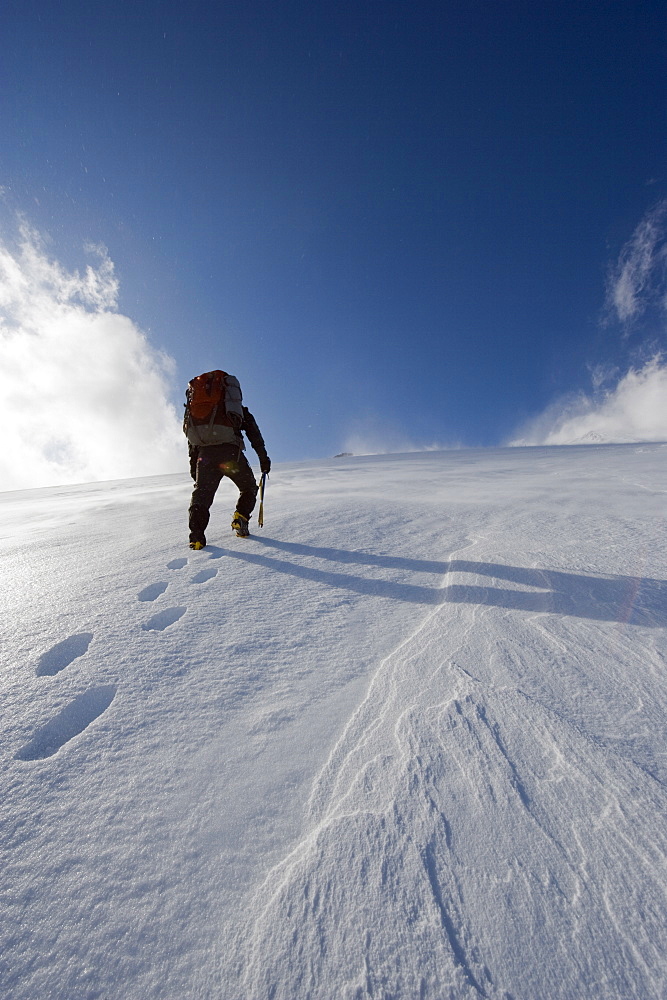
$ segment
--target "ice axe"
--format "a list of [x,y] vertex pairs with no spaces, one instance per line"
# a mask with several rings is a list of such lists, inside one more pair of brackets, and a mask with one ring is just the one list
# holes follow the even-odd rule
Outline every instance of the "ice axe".
[[259,486],[259,499],[260,501],[258,517],[258,526],[263,528],[264,522],[264,493],[267,474],[263,472]]

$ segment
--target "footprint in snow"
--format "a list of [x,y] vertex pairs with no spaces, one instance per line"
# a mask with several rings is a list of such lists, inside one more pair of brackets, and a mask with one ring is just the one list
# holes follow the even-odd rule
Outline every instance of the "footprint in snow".
[[55,755],[64,745],[82,732],[110,706],[116,694],[116,687],[111,684],[90,689],[79,696],[36,732],[31,741],[17,752],[15,759],[26,761],[41,760]]
[[167,568],[171,570],[178,570],[183,568],[187,563],[187,558],[176,558],[167,563]]
[[139,601],[146,602],[151,602],[157,599],[167,589],[168,583],[164,582],[156,582],[145,587],[137,596]]
[[180,619],[187,609],[186,607],[173,607],[164,610],[158,613],[141,625],[142,629],[146,631],[162,631]]
[[196,584],[200,584],[205,582],[213,578],[217,575],[217,569],[213,568],[208,568],[203,570],[202,570],[193,577],[191,582]]
[[36,676],[53,676],[69,666],[73,661],[86,653],[94,633],[85,632],[72,635],[58,643],[40,657],[36,670]]

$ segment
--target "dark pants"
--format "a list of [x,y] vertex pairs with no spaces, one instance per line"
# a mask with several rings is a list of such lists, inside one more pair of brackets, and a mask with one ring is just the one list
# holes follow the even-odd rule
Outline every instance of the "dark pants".
[[189,511],[190,541],[203,541],[210,516],[210,509],[218,487],[223,477],[231,479],[240,491],[236,509],[241,514],[248,518],[255,506],[258,487],[252,470],[243,452],[235,445],[215,445],[200,449],[196,469],[196,478]]

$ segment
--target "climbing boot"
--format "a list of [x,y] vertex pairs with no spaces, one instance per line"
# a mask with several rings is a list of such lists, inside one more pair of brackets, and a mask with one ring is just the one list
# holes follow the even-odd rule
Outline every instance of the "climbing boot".
[[248,537],[249,535],[248,521],[249,519],[235,510],[231,524],[232,529],[236,532],[237,536],[242,537]]

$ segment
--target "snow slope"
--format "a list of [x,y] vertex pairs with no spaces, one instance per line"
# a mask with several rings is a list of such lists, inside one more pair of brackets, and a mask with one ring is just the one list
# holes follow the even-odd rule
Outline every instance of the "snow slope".
[[627,446],[412,454],[278,466],[266,491],[266,526],[246,542],[228,531],[236,492],[224,482],[213,510],[207,550],[189,552],[184,524],[191,483],[179,476],[1,494],[0,499],[2,727],[0,737],[0,995],[8,1000],[221,998],[225,1000],[469,1000],[622,1000],[667,997],[667,679],[665,670],[667,611],[667,446]]

